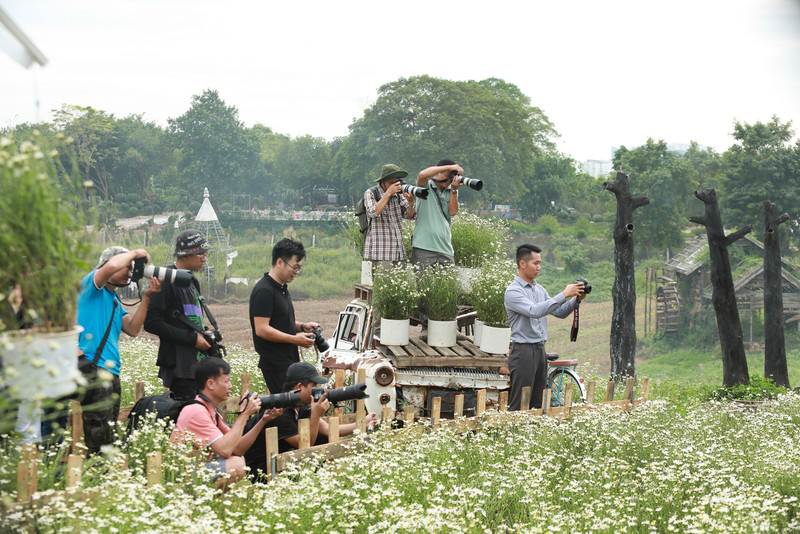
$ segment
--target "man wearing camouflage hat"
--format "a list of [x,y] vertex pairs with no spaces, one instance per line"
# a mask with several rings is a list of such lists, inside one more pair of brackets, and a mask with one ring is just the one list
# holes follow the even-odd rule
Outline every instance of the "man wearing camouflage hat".
[[[119,414],[121,389],[119,376],[121,364],[119,349],[119,338],[121,330],[135,338],[141,330],[151,297],[161,291],[161,282],[156,278],[151,279],[148,288],[143,294],[141,304],[133,316],[123,309],[116,293],[117,288],[129,285],[131,277],[133,260],[139,258],[151,259],[144,248],[132,251],[116,246],[104,250],[95,269],[83,278],[78,303],[77,322],[83,329],[79,336],[78,353],[86,358],[81,360],[81,369],[90,384],[81,401],[84,406],[83,412],[84,440],[90,455],[98,453],[103,445],[110,445],[114,438],[111,424],[116,423]],[[107,370],[110,376],[97,372],[99,370]]]
[[[197,387],[194,376],[194,369],[198,359],[203,357],[203,352],[211,348],[210,344],[198,330],[205,330],[200,286],[198,280],[192,275],[192,283],[187,287],[178,287],[172,284],[166,284],[161,292],[151,299],[147,317],[144,326],[145,330],[159,337],[160,341],[157,363],[162,384],[171,390],[175,398],[181,400],[191,400],[197,395]],[[181,233],[177,239],[174,254],[176,258],[172,268],[185,269],[193,273],[201,271],[206,262],[210,246],[202,233],[194,229],[190,229]],[[187,321],[197,326],[194,330]]]

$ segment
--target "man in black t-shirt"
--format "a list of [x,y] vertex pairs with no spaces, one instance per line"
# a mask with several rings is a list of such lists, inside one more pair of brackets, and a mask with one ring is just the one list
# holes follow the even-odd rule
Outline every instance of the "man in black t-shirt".
[[299,347],[310,348],[314,343],[311,331],[320,325],[315,322],[300,323],[296,321],[291,297],[288,291],[288,285],[300,272],[305,254],[303,244],[285,237],[275,245],[272,251],[272,267],[256,285],[251,293],[249,313],[255,351],[259,354],[259,365],[270,393],[279,393],[286,377],[286,371],[291,364],[299,361]]

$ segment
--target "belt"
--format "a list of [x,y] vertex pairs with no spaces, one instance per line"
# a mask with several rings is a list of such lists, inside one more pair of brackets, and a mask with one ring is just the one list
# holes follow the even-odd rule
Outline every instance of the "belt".
[[516,342],[512,341],[513,345],[525,345],[538,346],[542,346],[542,348],[545,344],[545,342],[543,341],[531,343]]

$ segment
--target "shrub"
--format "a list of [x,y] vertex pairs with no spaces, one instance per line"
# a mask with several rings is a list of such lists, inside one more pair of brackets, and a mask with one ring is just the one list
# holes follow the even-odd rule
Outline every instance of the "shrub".
[[424,268],[419,277],[419,286],[422,299],[422,308],[430,319],[438,321],[449,321],[454,320],[457,314],[458,306],[463,294],[460,281],[456,269],[450,266],[440,265]]
[[395,320],[408,319],[419,298],[419,293],[414,282],[411,271],[406,265],[399,265],[387,271],[379,270],[374,279],[373,287],[375,306],[382,318]]
[[778,395],[788,392],[786,388],[776,385],[770,378],[763,378],[757,374],[750,377],[750,383],[746,385],[742,384],[731,387],[722,386],[714,389],[708,392],[707,399],[721,401],[743,400],[756,401],[761,400],[776,399]]
[[512,262],[505,262],[501,264],[486,265],[478,276],[472,280],[472,289],[469,300],[477,313],[477,317],[486,324],[493,327],[508,327],[508,319],[504,303],[505,290],[514,279],[515,273]]
[[509,227],[503,219],[485,219],[464,211],[460,211],[452,220],[451,230],[454,258],[457,265],[468,267],[480,267],[488,257],[494,259],[505,254],[509,239]]

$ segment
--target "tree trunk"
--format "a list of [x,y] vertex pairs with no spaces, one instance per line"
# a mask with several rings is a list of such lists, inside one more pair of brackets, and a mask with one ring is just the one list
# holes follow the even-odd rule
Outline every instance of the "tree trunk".
[[632,233],[634,228],[632,216],[634,210],[649,203],[649,197],[631,197],[627,174],[618,171],[614,182],[604,182],[603,188],[614,193],[617,199],[617,211],[614,232],[615,251],[614,255],[615,265],[615,279],[612,291],[614,308],[612,318],[610,338],[611,377],[614,380],[635,376],[635,353],[636,347],[635,314],[636,296],[634,262],[634,246]]
[[710,188],[695,192],[695,196],[705,204],[705,214],[701,217],[689,217],[691,221],[706,227],[711,264],[711,280],[713,292],[713,303],[717,319],[718,332],[721,344],[723,367],[723,384],[727,387],[749,383],[749,373],[744,348],[742,330],[735,293],[727,247],[751,231],[753,227],[749,225],[725,237],[715,189]]
[[777,217],[774,214],[775,204],[769,201],[764,201],[765,223],[764,252],[764,299],[765,347],[764,376],[773,380],[776,385],[790,387],[785,349],[784,320],[782,292],[781,259],[778,225],[790,219],[787,212]]

